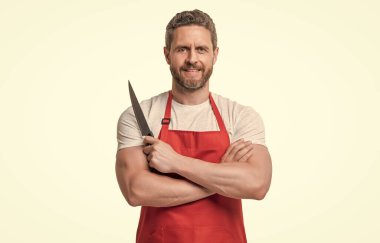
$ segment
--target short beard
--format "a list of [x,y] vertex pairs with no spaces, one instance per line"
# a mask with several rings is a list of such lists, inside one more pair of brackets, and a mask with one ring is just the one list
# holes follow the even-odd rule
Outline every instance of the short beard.
[[170,69],[172,76],[176,83],[186,91],[193,92],[197,90],[202,89],[207,83],[212,74],[213,70],[213,66],[208,70],[204,72],[204,74],[199,81],[191,79],[189,79],[181,78],[179,72],[178,72],[171,66],[170,65]]

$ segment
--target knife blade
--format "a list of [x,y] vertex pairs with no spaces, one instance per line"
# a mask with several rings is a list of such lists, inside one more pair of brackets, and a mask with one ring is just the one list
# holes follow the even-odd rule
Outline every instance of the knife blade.
[[129,91],[130,97],[134,113],[141,132],[142,136],[150,136],[154,137],[154,136],[148,125],[144,115],[141,108],[134,91],[129,80],[128,79]]

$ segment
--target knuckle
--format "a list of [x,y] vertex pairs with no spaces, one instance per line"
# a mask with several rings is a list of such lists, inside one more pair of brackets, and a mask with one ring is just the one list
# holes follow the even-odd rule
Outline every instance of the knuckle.
[[238,147],[237,149],[236,147],[232,149],[231,152],[232,153],[236,153],[238,151]]

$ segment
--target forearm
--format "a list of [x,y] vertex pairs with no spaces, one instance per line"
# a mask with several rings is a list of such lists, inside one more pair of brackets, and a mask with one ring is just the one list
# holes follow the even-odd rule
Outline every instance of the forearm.
[[149,171],[144,171],[129,179],[128,185],[123,193],[127,198],[130,205],[135,206],[142,206],[165,207],[180,205],[198,200],[214,194],[207,189],[184,179],[176,179],[163,175],[156,174]]
[[182,156],[179,165],[180,165],[175,172],[186,178],[214,192],[224,196],[235,198],[245,198],[262,199],[268,189],[267,184],[263,175],[262,171],[255,170],[255,168],[250,164],[245,162],[215,163],[211,163],[200,160],[194,159],[188,157]]
[[154,173],[149,170],[148,164],[142,146],[136,146],[119,150],[117,154],[117,158],[115,166],[116,174],[120,189],[128,203],[133,206],[147,206],[164,207],[180,205],[201,199],[213,194],[207,189],[201,186],[195,184],[185,179],[175,179],[168,176]]
[[[271,179],[271,161],[269,153],[266,147],[262,145],[246,145],[242,141],[231,144],[225,155],[221,159],[221,163],[212,163],[184,156],[175,152],[170,145],[157,139],[147,136],[144,141],[151,145],[144,147],[144,152],[147,156],[149,162],[149,166],[163,173],[176,173],[186,178],[196,184],[204,187],[211,191],[228,197],[237,198],[242,198],[263,199],[268,191]],[[240,150],[241,145],[246,148]]]

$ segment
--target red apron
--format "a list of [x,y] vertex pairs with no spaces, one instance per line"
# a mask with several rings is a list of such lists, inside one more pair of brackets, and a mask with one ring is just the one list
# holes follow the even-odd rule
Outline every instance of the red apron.
[[[247,243],[243,222],[242,205],[240,199],[234,199],[222,196],[217,193],[211,196],[189,203],[172,207],[151,207],[143,206],[141,209],[140,219],[137,232],[136,243]],[[229,137],[220,114],[210,93],[209,98],[220,131],[211,131],[201,132],[172,130],[168,130],[171,115],[172,93],[169,92],[165,113],[165,117],[162,121],[162,127],[160,132],[159,139],[171,145],[176,152],[185,156],[199,159],[213,163],[219,163],[223,155],[230,144]]]

